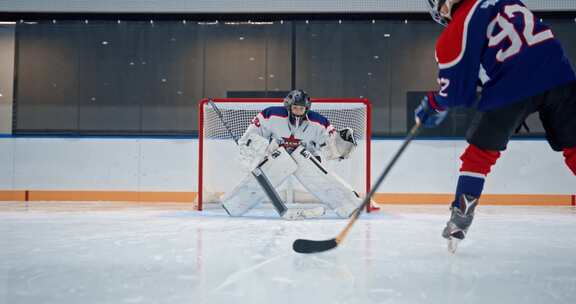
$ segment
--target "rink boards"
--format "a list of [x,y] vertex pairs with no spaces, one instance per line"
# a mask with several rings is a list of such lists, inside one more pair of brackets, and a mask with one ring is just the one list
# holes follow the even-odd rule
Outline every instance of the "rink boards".
[[[6,137],[0,139],[0,165],[3,169],[0,175],[0,200],[58,200],[159,201],[192,202],[197,190],[197,140],[191,139],[74,138],[20,138]],[[494,168],[486,183],[484,203],[573,205],[576,190],[576,179],[564,165],[562,155],[551,151],[546,142],[542,140],[512,141]],[[378,190],[377,201],[388,203],[440,203],[450,199],[458,175],[459,157],[465,146],[465,142],[460,140],[416,140],[411,145],[391,173]],[[372,140],[372,178],[379,174],[400,144],[402,140]]]

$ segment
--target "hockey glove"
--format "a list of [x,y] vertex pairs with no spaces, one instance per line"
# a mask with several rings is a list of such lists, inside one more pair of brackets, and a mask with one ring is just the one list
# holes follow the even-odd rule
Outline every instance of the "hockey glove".
[[349,128],[345,128],[339,131],[338,132],[340,136],[343,140],[352,143],[355,147],[357,144],[357,143],[354,137],[354,134],[353,129]]
[[437,103],[436,96],[433,92],[429,92],[422,100],[419,106],[415,110],[415,120],[420,121],[423,126],[427,128],[432,128],[438,126],[446,117],[448,113],[448,110],[444,108]]

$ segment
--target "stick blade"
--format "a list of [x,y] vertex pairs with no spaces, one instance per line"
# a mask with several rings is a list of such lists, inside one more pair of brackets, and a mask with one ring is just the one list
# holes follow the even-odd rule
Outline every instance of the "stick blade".
[[306,254],[322,252],[335,248],[338,244],[335,238],[334,239],[319,241],[300,239],[295,240],[293,244],[293,250],[299,253]]

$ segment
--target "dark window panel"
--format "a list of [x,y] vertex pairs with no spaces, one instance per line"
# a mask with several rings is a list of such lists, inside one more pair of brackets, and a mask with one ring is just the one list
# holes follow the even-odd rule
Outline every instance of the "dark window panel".
[[19,24],[17,28],[16,85],[15,100],[16,120],[15,133],[19,130],[75,130],[78,126],[78,62],[77,42],[83,33],[77,28],[68,24],[47,24]]
[[[206,38],[205,65],[205,95],[212,97],[225,97],[228,91],[267,91],[269,86],[272,85],[271,89],[286,90],[290,77],[289,50],[281,50],[281,53],[269,57],[270,49],[277,51],[285,45],[285,41],[290,39],[289,25],[280,23],[255,25],[247,24],[230,24],[220,23],[211,25],[204,25],[204,34]],[[277,61],[270,65],[269,58],[273,58]]]
[[390,22],[390,23],[390,49],[389,54],[391,61],[390,69],[391,75],[391,84],[389,92],[391,103],[390,113],[391,121],[391,127],[390,134],[398,135],[403,134],[408,130],[405,126],[413,124],[413,119],[405,120],[406,117],[410,117],[413,108],[407,109],[405,105],[408,91],[417,91],[437,90],[437,64],[435,60],[435,42],[443,27],[431,22],[417,21],[410,21],[406,23],[397,21]]
[[[158,21],[153,23],[141,21],[89,21],[41,22],[37,24],[18,23],[16,30],[17,36],[15,105],[16,133],[53,132],[100,134],[191,134],[197,129],[197,102],[204,97],[244,96],[250,92],[263,96],[279,94],[291,89],[293,77],[296,87],[307,90],[313,97],[367,97],[373,102],[373,130],[375,135],[403,135],[412,123],[412,112],[418,98],[409,94],[436,89],[437,68],[434,59],[434,44],[442,28],[431,21],[399,21],[391,20],[361,21],[316,20],[308,23],[301,21],[276,22],[272,24],[222,23],[215,24],[174,21]],[[576,42],[572,38],[574,31],[573,20],[551,20],[549,22],[572,60],[576,61]],[[449,127],[439,129],[434,135],[460,136],[464,134],[471,110],[454,109],[447,123]],[[533,134],[542,134],[542,127],[537,116],[533,115],[526,120]]]
[[201,31],[201,26],[196,23],[168,22],[158,22],[153,26],[147,25],[147,38],[139,40],[136,49],[139,58],[142,58],[148,62],[146,98],[141,98],[142,104],[142,130],[146,133],[192,133],[197,127],[197,104],[203,95],[202,89],[203,83],[203,53],[204,43]]

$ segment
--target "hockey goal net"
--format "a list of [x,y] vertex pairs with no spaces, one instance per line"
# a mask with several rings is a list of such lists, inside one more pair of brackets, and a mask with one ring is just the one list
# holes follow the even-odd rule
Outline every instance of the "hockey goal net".
[[[254,117],[266,107],[282,105],[282,98],[223,98],[221,99],[212,99],[217,109],[216,111],[207,99],[201,101],[199,107],[198,193],[196,201],[196,209],[201,210],[213,203],[218,203],[223,195],[234,187],[247,173],[238,162],[238,149],[232,136],[237,139],[241,137]],[[324,115],[338,131],[346,127],[352,128],[358,145],[350,158],[342,161],[323,161],[326,167],[336,173],[357,191],[362,196],[369,192],[370,182],[370,148],[371,130],[370,126],[371,108],[369,100],[364,98],[324,98],[312,99],[311,109]],[[294,178],[289,180],[278,189],[281,197],[286,203],[318,203],[313,196],[306,192],[302,186]],[[376,209],[370,205],[368,211]],[[219,116],[217,111],[221,113],[223,120]]]

